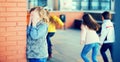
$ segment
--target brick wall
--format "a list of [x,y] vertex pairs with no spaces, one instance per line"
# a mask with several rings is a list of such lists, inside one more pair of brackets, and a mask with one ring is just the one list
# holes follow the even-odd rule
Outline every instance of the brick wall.
[[26,0],[0,0],[0,62],[26,62],[26,58],[25,53],[26,55],[25,51],[26,52],[25,50],[26,48],[26,12],[27,8],[26,10],[27,3],[26,5]]

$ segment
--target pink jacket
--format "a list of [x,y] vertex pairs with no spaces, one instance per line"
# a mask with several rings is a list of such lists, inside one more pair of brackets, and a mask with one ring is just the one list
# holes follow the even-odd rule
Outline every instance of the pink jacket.
[[80,42],[83,42],[85,44],[98,43],[100,43],[99,38],[99,37],[96,32],[95,30],[92,30],[87,27],[87,26],[82,24],[81,27],[80,40]]

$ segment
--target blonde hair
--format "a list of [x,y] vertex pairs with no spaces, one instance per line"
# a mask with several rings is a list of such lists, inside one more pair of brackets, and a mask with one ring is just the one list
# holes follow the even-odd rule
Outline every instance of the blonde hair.
[[37,10],[39,14],[39,18],[40,16],[41,20],[39,20],[47,23],[49,22],[49,17],[47,16],[47,12],[44,8],[43,10],[43,7],[35,7],[36,9],[34,10]]
[[53,15],[49,16],[49,20],[51,20],[49,22],[54,24],[57,25],[59,24],[55,21],[54,17],[56,16],[51,16]]
[[49,12],[47,9],[45,9],[47,13],[47,15],[49,18],[49,23],[52,23],[56,25],[59,24],[55,21],[54,16],[56,16],[52,14],[51,16]]

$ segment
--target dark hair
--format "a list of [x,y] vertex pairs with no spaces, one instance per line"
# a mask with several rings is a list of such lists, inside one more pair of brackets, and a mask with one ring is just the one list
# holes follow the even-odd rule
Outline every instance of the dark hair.
[[83,16],[83,24],[88,26],[88,28],[93,30],[98,31],[100,27],[100,26],[93,18],[90,14],[86,14],[84,15]]
[[111,19],[111,15],[110,12],[106,11],[102,13],[102,15],[104,18],[105,19]]
[[38,7],[34,7],[30,9],[29,13],[30,13],[36,9]]

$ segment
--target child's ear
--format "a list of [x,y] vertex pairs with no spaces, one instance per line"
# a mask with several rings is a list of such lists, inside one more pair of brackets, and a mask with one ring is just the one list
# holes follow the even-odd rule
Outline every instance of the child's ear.
[[105,17],[101,16],[102,17],[102,21],[105,19],[103,18]]
[[112,19],[112,15],[108,16],[111,18],[109,19]]

